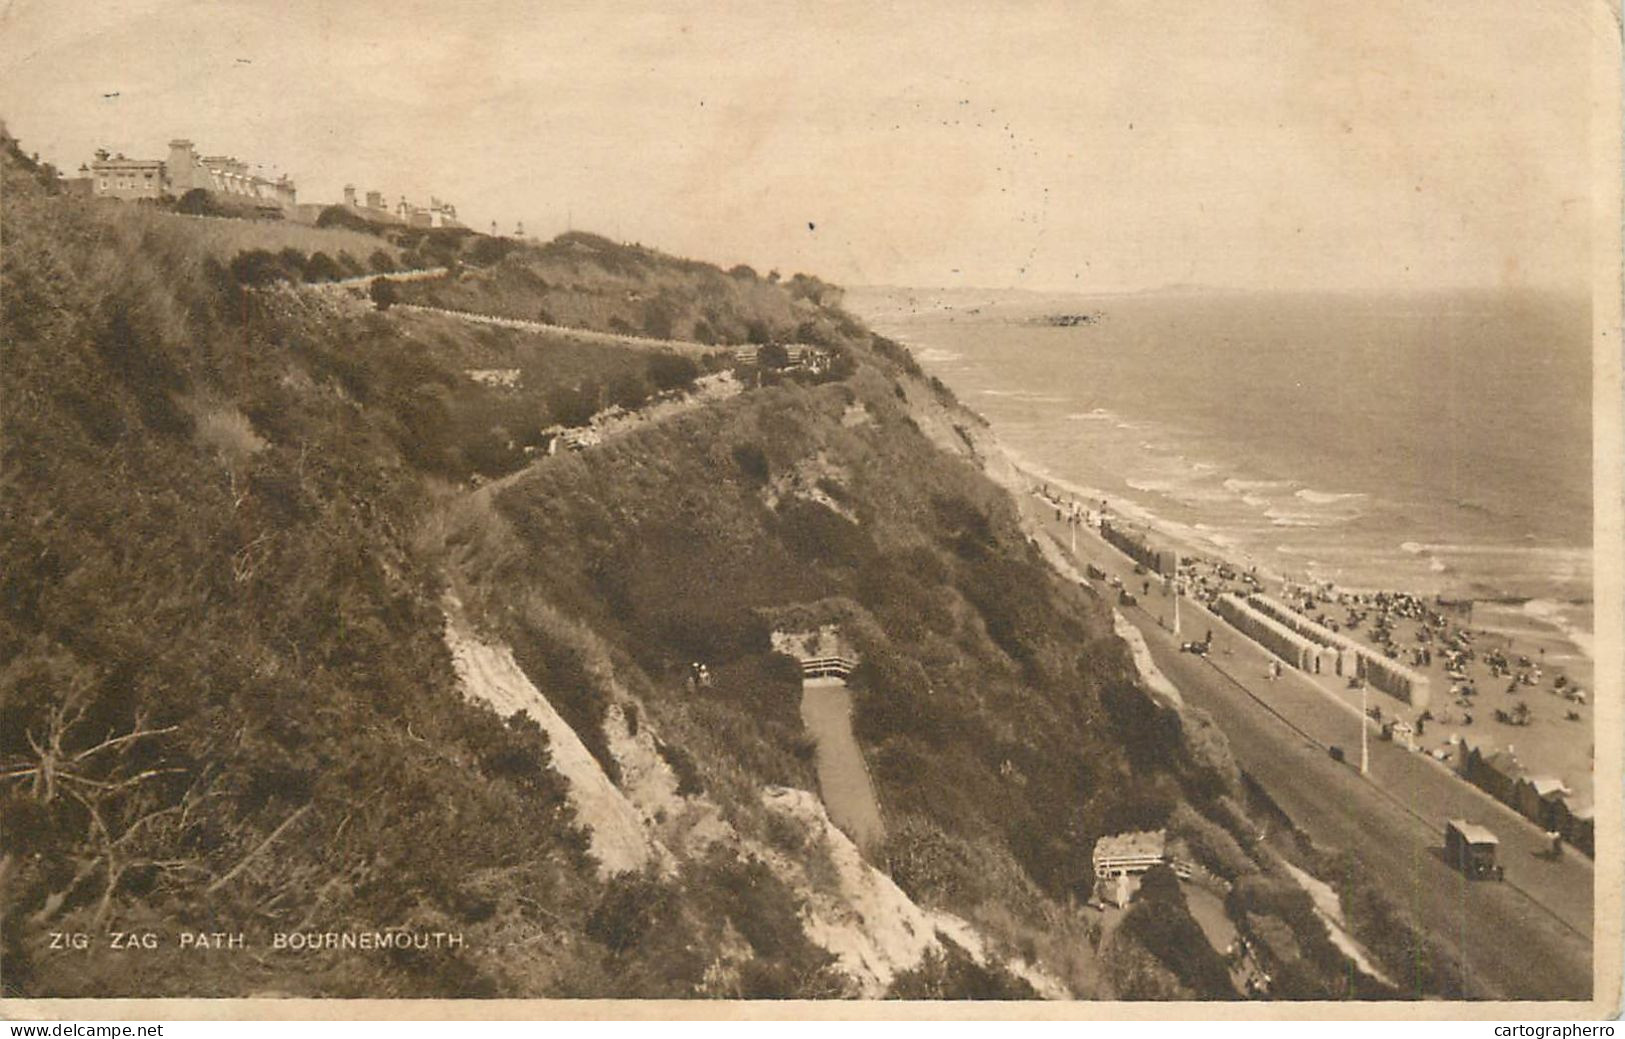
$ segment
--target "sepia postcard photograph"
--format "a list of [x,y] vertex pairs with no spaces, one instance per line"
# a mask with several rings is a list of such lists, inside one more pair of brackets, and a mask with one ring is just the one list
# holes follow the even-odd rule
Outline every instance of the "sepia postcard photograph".
[[1620,1011],[1621,614],[1620,17],[1614,0],[1048,0],[765,4],[374,0],[8,0],[0,4],[0,1017],[781,1017],[1614,1018]]

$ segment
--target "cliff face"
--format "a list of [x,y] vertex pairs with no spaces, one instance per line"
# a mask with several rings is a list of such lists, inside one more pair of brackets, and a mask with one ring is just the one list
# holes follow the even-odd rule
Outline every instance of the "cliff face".
[[[590,240],[477,252],[483,264],[421,289],[440,305],[593,314],[639,290],[670,305],[654,332],[811,340],[828,352],[821,371],[737,368],[726,354],[687,358],[372,308],[361,296],[244,283],[241,267],[200,246],[189,222],[49,196],[11,154],[4,165],[4,409],[0,709],[4,780],[4,984],[9,994],[613,996],[1100,996],[1133,986],[1097,968],[1098,919],[1074,906],[1091,888],[1090,849],[1101,834],[1167,826],[1216,841],[1227,769],[1192,757],[1178,713],[1144,693],[1106,606],[1048,565],[992,479],[986,433],[894,345],[868,334],[814,278],[781,283]],[[859,853],[821,806],[797,660],[774,649],[774,634],[824,631],[851,652],[851,727],[883,816],[883,836]],[[278,952],[273,935],[391,930],[459,936],[452,948]],[[51,949],[50,934],[147,930],[164,944],[138,958]],[[180,931],[243,933],[247,949],[199,955],[178,947]],[[597,416],[586,448],[548,454],[547,427]],[[1140,956],[1166,991],[1197,996],[1199,972]]]

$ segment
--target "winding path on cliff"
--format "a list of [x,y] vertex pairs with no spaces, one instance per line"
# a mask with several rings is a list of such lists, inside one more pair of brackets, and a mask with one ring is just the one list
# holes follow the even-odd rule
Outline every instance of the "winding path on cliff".
[[878,799],[852,728],[852,696],[843,679],[832,677],[810,677],[803,680],[801,715],[807,731],[816,742],[815,761],[821,796],[833,821],[867,857],[872,857],[884,843],[885,832]]

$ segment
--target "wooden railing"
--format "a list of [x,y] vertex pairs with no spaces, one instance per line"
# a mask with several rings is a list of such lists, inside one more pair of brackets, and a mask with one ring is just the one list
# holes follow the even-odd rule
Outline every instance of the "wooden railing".
[[805,659],[801,663],[803,678],[827,677],[848,678],[856,667],[856,662],[840,655]]

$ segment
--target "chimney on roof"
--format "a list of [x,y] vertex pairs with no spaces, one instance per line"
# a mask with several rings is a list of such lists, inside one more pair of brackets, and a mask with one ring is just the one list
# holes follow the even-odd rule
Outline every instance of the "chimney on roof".
[[346,184],[343,189],[344,206],[352,208],[356,207],[356,187],[352,184]]

